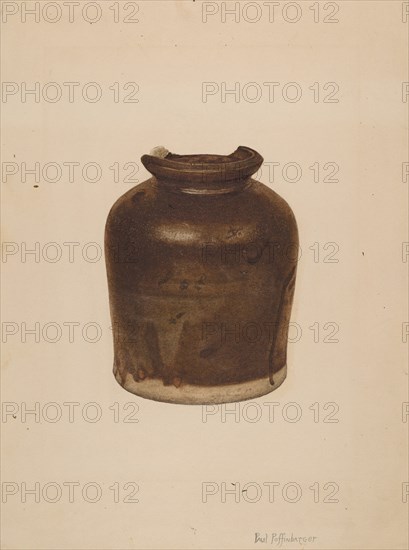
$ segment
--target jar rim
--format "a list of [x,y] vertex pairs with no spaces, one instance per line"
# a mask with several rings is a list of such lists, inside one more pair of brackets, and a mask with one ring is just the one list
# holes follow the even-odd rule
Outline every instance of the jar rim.
[[167,182],[172,186],[183,187],[187,184],[194,189],[200,190],[223,189],[226,182],[232,183],[236,182],[241,185],[259,170],[264,158],[256,151],[248,147],[240,146],[230,155],[208,154],[198,154],[182,155],[167,153],[166,156],[144,155],[141,158],[142,163],[146,169],[158,179]]

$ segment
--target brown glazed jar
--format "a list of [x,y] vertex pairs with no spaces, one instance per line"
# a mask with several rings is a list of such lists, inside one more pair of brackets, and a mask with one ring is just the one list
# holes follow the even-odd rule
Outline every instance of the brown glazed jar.
[[203,404],[232,402],[258,397],[276,389],[286,377],[286,357],[288,330],[293,297],[298,253],[298,234],[295,218],[288,204],[270,188],[251,178],[261,166],[263,159],[256,151],[246,147],[240,147],[231,155],[177,155],[166,152],[143,156],[141,161],[153,177],[131,189],[116,201],[108,216],[105,235],[105,250],[114,341],[114,373],[117,380],[126,390],[143,397],[160,401],[185,404]]

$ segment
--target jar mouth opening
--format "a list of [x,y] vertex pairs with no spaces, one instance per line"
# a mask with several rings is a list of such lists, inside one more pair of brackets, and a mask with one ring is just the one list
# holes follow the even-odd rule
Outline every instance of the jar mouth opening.
[[261,166],[263,159],[258,152],[248,147],[240,146],[231,155],[207,154],[200,154],[182,155],[170,153],[165,150],[158,155],[143,155],[141,160],[146,169],[155,176],[158,180],[180,189],[186,188],[207,191],[214,189],[219,191],[226,188],[227,182],[234,187],[235,182],[241,187]]
[[237,159],[232,157],[231,155],[207,154],[199,154],[181,155],[170,153],[168,153],[164,159],[174,161],[183,165],[188,164],[193,167],[200,167],[203,165],[210,165],[215,164],[237,162]]

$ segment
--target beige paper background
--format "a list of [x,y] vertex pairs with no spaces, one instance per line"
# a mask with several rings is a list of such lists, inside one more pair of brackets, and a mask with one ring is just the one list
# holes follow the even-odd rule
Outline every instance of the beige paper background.
[[[104,91],[101,101],[91,104],[77,96],[74,102],[22,101],[17,93],[2,103],[3,162],[16,162],[20,172],[3,180],[2,242],[16,243],[16,254],[3,257],[2,315],[3,323],[16,323],[18,332],[3,343],[2,400],[17,411],[2,418],[2,481],[17,484],[19,492],[3,504],[2,548],[9,549],[223,549],[277,548],[269,543],[254,543],[255,532],[317,537],[312,544],[285,543],[281,548],[351,549],[403,549],[407,547],[407,506],[402,495],[407,481],[407,423],[403,422],[402,408],[408,400],[407,355],[401,325],[408,320],[402,242],[407,241],[407,185],[402,180],[402,163],[407,161],[407,105],[402,100],[402,82],[407,80],[407,26],[402,21],[402,1],[339,1],[338,24],[313,23],[312,2],[298,2],[303,17],[292,25],[282,18],[283,1],[278,4],[276,21],[270,24],[264,3],[260,21],[251,24],[245,20],[221,22],[220,12],[203,24],[201,1],[139,1],[138,23],[113,22],[112,2],[99,1],[102,19],[90,25],[80,15],[70,24],[66,12],[58,23],[21,21],[21,10],[2,24],[2,81],[21,83],[98,82]],[[87,242],[102,244],[105,219],[112,202],[134,184],[113,181],[113,163],[138,162],[138,181],[148,177],[138,159],[160,143],[176,153],[210,152],[228,154],[241,144],[257,149],[268,162],[297,162],[302,168],[301,180],[288,183],[278,170],[273,181],[264,166],[260,179],[283,196],[296,212],[302,248],[292,320],[296,324],[289,347],[289,377],[276,392],[247,404],[218,407],[211,416],[200,408],[145,401],[123,391],[112,378],[112,347],[104,261],[86,262],[80,252]],[[274,83],[298,82],[304,94],[298,103],[289,103],[280,95],[270,104],[265,89],[259,102],[222,100],[219,93],[202,102],[202,82]],[[66,174],[55,184],[41,178],[36,189],[32,175],[22,182],[21,163],[98,162],[103,173],[99,183],[86,182],[79,173],[71,184]],[[22,500],[21,483],[57,483],[65,490],[58,502]],[[24,324],[58,323],[63,335],[56,343],[21,336]],[[89,503],[78,492],[70,504],[63,482],[97,483],[103,492],[99,502]],[[20,254],[24,243],[31,249],[36,241],[52,255],[47,243],[56,242],[64,252],[58,263]],[[138,82],[138,103],[112,102],[112,83]],[[314,82],[339,84],[338,103],[314,102],[310,87]],[[64,413],[58,422],[22,415],[23,402],[31,409],[37,401],[52,416],[48,403],[55,402]],[[311,164],[338,163],[337,183],[313,182]],[[138,483],[138,503],[123,503],[127,491],[121,489],[120,502],[114,502],[113,484]],[[90,321],[101,326],[101,339],[91,344],[79,332]],[[103,416],[95,423],[85,421],[80,411],[89,402],[96,402]],[[298,502],[286,502],[280,488],[291,481],[303,490]],[[222,502],[221,485],[240,484],[239,503],[230,495]],[[332,241],[338,245],[337,263],[326,263],[324,245]],[[339,324],[338,343],[324,343],[329,321]],[[202,483],[212,482],[220,491],[202,503]],[[249,482],[248,491],[263,490],[258,502],[247,502],[240,490]],[[338,405],[337,423],[324,422],[329,401]],[[338,484],[337,503],[323,502],[330,482]],[[137,403],[136,423],[124,422],[127,403]],[[284,420],[282,412],[295,413],[294,402],[303,415],[298,423]],[[275,501],[270,503],[265,482],[279,482]],[[65,402],[79,402],[73,422],[69,422]],[[71,262],[64,242],[80,243]],[[66,322],[81,323],[70,343]],[[318,403],[321,418],[315,423],[310,405]],[[277,403],[274,421],[269,418],[267,403]],[[313,243],[319,243],[320,261],[314,262]],[[313,323],[320,324],[319,342],[314,342]],[[309,486],[321,487],[317,503]],[[119,422],[114,421],[114,407],[120,407]]]

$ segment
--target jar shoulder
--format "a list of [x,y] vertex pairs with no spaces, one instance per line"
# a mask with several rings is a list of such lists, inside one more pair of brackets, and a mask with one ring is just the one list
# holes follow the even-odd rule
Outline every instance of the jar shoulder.
[[236,240],[252,238],[256,235],[261,238],[280,235],[284,238],[295,238],[297,234],[297,227],[294,215],[288,203],[273,190],[259,181],[251,180],[243,191],[222,195],[200,196],[163,191],[155,178],[150,178],[126,192],[113,205],[108,216],[106,228],[108,232],[117,231],[141,236],[148,234],[181,236],[182,232],[186,238],[195,239],[195,235],[201,239],[215,235],[225,235],[226,240]]

